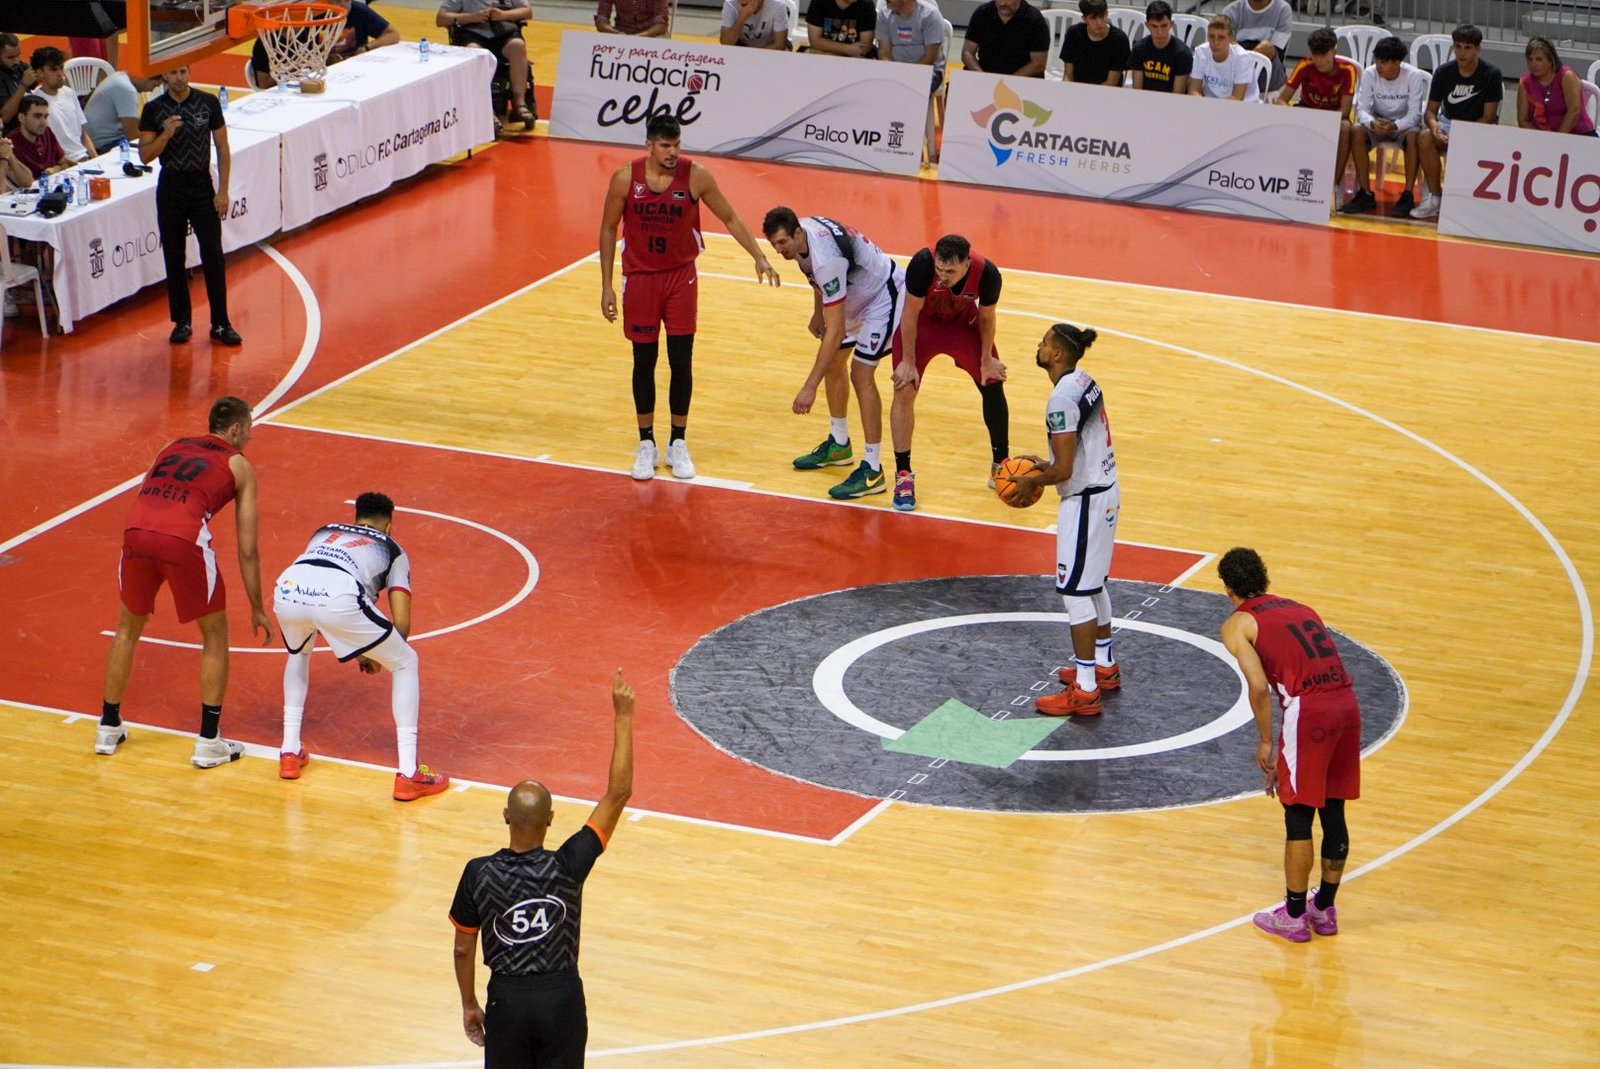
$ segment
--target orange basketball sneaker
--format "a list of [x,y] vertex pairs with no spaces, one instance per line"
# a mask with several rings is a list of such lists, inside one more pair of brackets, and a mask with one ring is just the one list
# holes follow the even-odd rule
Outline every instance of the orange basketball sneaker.
[[[1095,668],[1096,681],[1099,689],[1106,691],[1114,691],[1120,688],[1121,680],[1119,664],[1104,666],[1097,664]],[[1065,685],[1071,685],[1076,679],[1076,666],[1070,665],[1059,669],[1058,678]]]
[[409,801],[444,792],[451,785],[448,775],[432,771],[425,765],[419,765],[414,776],[408,777],[396,772],[393,794],[394,799],[398,801]]
[[1073,682],[1062,691],[1055,694],[1042,696],[1036,699],[1035,708],[1039,713],[1051,716],[1096,716],[1101,714],[1103,710],[1100,688],[1092,692],[1085,692]]
[[302,770],[309,762],[311,758],[307,749],[303,745],[298,753],[280,752],[279,778],[286,780],[295,780],[299,778]]

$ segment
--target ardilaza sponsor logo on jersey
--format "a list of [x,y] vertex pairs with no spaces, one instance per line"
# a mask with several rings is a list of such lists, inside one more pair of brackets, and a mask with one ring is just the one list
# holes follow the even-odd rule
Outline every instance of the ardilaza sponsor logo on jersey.
[[588,75],[592,81],[620,83],[617,93],[601,101],[596,113],[596,123],[603,128],[621,124],[643,126],[655,115],[671,115],[686,127],[699,120],[701,94],[719,93],[722,87],[724,57],[680,48],[655,49],[622,43],[594,45]]

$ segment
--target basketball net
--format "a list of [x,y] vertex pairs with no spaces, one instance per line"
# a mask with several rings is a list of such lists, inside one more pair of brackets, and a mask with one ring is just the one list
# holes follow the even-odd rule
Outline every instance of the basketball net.
[[328,57],[344,24],[346,11],[336,5],[308,0],[304,2],[263,6],[252,14],[257,35],[267,53],[270,73],[277,84],[298,87],[303,94],[324,92]]

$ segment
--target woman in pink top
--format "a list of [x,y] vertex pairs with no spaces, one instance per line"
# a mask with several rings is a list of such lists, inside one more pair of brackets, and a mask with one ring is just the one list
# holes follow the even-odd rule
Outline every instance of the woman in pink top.
[[1596,126],[1584,107],[1581,78],[1569,67],[1562,65],[1552,43],[1541,37],[1533,37],[1526,44],[1525,55],[1528,70],[1518,82],[1518,125],[1523,128],[1591,136],[1596,136]]

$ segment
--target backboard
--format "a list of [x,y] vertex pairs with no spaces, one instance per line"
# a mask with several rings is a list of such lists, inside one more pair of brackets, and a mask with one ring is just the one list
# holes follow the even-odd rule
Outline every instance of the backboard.
[[127,0],[128,45],[123,54],[123,64],[132,74],[150,76],[188,64],[231,47],[237,41],[229,36],[228,9],[239,5],[239,0]]

